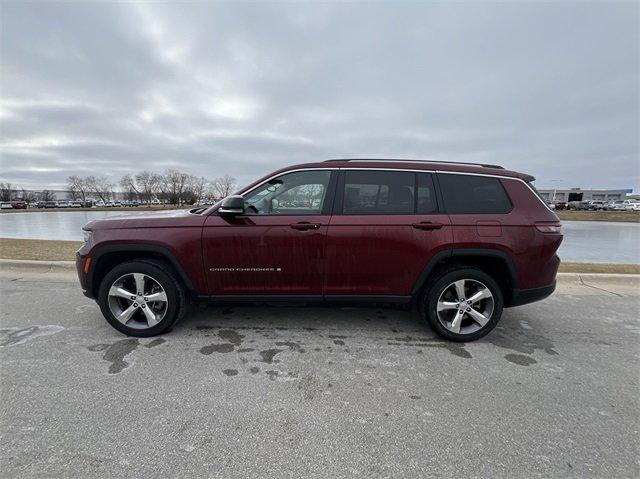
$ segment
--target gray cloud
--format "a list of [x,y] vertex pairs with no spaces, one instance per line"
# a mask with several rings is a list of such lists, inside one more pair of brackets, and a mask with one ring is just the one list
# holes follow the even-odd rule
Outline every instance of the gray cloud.
[[535,174],[539,186],[640,187],[639,159],[638,52],[638,5],[634,3],[513,3],[266,4],[262,3],[152,4],[3,4],[1,102],[2,178],[25,187],[59,187],[70,174],[106,174],[116,179],[130,171],[175,167],[210,178],[228,172],[244,182],[287,164],[336,157],[407,157],[457,161],[484,161]]

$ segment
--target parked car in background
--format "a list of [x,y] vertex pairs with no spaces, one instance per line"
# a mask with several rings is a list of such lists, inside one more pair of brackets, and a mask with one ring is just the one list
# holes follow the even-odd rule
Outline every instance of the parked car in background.
[[13,209],[13,207],[11,203],[9,202],[1,202],[0,205],[0,209]]
[[57,207],[60,208],[68,208],[70,205],[71,204],[67,201],[63,200],[57,202]]
[[604,208],[605,202],[601,200],[592,200],[588,202],[588,205],[587,209],[592,210],[603,210]]
[[569,207],[571,207],[567,209],[578,210],[585,210],[589,209],[589,202],[587,201],[571,201],[573,202],[569,202]]
[[605,203],[603,209],[609,211],[624,211],[625,207],[622,200],[612,200]]
[[56,202],[54,201],[46,201],[44,205],[44,208],[51,209],[51,208],[55,208],[58,206]]
[[69,203],[69,207],[72,208],[81,208],[82,206],[82,202],[80,201],[73,201]]
[[563,210],[567,209],[567,203],[562,201],[557,201],[554,203],[556,211],[557,210]]
[[546,201],[547,205],[551,210],[555,210],[556,209],[556,205],[552,202],[550,201]]
[[272,173],[211,207],[92,221],[84,227],[84,242],[75,259],[83,294],[95,299],[109,324],[126,335],[147,337],[167,332],[184,313],[190,301],[237,302],[325,302],[401,303],[418,306],[421,317],[441,336],[454,341],[472,341],[485,335],[497,325],[504,307],[518,306],[545,298],[554,291],[559,260],[556,252],[562,240],[560,220],[533,188],[534,177],[490,165],[374,160],[334,160],[288,167]]
[[640,211],[640,201],[636,200],[624,200],[623,203],[625,210],[630,211]]
[[27,203],[23,201],[15,201],[11,203],[13,209],[27,209]]
[[104,203],[104,207],[114,207],[115,205],[116,204],[112,201],[108,201]]

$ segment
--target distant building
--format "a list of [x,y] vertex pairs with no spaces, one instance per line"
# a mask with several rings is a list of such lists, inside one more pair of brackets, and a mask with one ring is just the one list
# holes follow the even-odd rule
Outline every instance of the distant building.
[[570,189],[546,189],[538,190],[540,194],[545,200],[561,202],[598,200],[605,201],[625,200],[630,192],[632,191],[628,189],[608,190],[591,190],[589,189],[583,190],[579,188],[574,188]]

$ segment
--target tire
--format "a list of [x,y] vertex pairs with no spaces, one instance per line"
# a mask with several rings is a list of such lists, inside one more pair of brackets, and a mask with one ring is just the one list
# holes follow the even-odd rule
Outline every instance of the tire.
[[[476,340],[488,334],[496,325],[501,317],[503,309],[503,293],[496,281],[489,275],[478,268],[466,266],[454,266],[441,271],[428,282],[423,291],[419,304],[421,314],[433,330],[442,337],[449,340],[459,342],[468,342]],[[459,287],[461,280],[465,294],[464,302],[459,301]],[[480,297],[478,301],[471,304],[466,302],[475,297]],[[439,301],[441,310],[438,311]]]
[[[103,315],[112,327],[129,336],[146,337],[158,335],[169,331],[184,314],[187,304],[186,296],[183,286],[171,268],[161,261],[142,259],[119,264],[106,274],[100,285],[98,293],[98,303]],[[142,286],[143,291],[137,291]],[[118,320],[118,314],[123,319]],[[125,295],[125,291],[132,296]]]

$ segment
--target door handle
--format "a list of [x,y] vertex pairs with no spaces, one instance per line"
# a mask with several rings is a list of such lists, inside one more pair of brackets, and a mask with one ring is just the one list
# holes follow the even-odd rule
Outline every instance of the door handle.
[[315,229],[319,229],[321,225],[316,223],[302,222],[298,223],[289,224],[291,228],[300,231],[306,231]]
[[414,223],[412,224],[413,228],[423,230],[433,230],[440,229],[443,227],[443,223],[431,222],[425,221],[427,222]]

